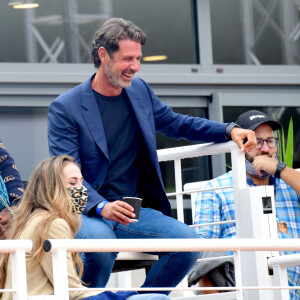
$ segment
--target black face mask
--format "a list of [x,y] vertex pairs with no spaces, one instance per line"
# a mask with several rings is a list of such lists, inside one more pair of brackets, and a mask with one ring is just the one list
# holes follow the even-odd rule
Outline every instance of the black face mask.
[[67,188],[68,191],[71,199],[72,205],[72,210],[77,213],[80,214],[84,211],[88,197],[87,194],[87,188],[84,186],[81,186],[77,187],[71,187]]
[[258,178],[263,179],[267,178],[271,176],[272,175],[268,173],[263,170],[261,171],[262,175],[262,176],[257,175],[254,170],[252,163],[247,160],[245,160],[246,165],[246,169],[247,173],[254,177]]

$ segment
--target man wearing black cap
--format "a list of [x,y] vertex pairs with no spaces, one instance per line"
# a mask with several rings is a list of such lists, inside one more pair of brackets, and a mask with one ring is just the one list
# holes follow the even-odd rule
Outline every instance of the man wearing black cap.
[[[278,139],[274,131],[281,129],[281,125],[263,112],[255,110],[251,110],[240,115],[236,122],[241,128],[254,130],[257,141],[257,147],[245,154],[246,162],[247,182],[248,186],[273,185],[274,189],[276,211],[279,233],[278,231],[279,238],[300,238],[300,173],[289,167],[283,162],[278,162],[277,157],[277,145]],[[206,191],[198,194],[195,207],[195,213],[194,224],[200,224],[231,220],[235,220],[233,192],[232,188]],[[201,286],[235,286],[233,262],[232,257],[224,260],[218,260],[207,263],[199,263],[194,266],[189,275],[189,286],[199,282]],[[198,232],[200,238],[230,238],[235,237],[236,231],[234,223],[199,227]],[[232,172],[227,173],[208,182],[204,189],[218,188],[233,185]],[[288,278],[290,286],[300,285],[300,266],[288,268]],[[300,299],[300,290],[290,290],[290,299]],[[220,252],[216,253],[206,252],[201,257],[221,256],[228,253]]]

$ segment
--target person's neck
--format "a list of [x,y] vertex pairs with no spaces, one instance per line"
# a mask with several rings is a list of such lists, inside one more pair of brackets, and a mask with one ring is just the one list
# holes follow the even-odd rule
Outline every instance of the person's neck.
[[95,77],[93,78],[91,83],[92,89],[101,94],[102,95],[109,97],[112,97],[120,95],[122,91],[122,88],[117,88],[112,85],[109,81],[106,76],[101,69],[102,68],[99,68],[96,73]]
[[265,185],[269,185],[270,183],[270,177],[264,178],[258,178],[253,176],[248,173],[247,172],[247,176],[249,176],[252,180],[254,184],[258,186]]

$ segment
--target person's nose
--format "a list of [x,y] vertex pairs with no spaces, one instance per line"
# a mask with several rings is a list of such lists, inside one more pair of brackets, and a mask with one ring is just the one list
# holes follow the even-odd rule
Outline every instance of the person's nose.
[[77,182],[76,183],[76,187],[82,187],[83,185],[84,184],[80,181],[79,181]]
[[263,141],[263,145],[261,149],[262,152],[267,152],[271,149],[270,148],[267,143],[267,141]]
[[140,64],[141,64],[139,59],[137,59],[133,61],[131,67],[131,68],[134,72],[138,72],[140,68]]

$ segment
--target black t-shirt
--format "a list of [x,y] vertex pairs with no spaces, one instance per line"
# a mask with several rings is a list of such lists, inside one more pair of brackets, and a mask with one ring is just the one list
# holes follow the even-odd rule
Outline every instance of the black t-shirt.
[[124,89],[119,96],[111,97],[104,96],[94,91],[102,119],[108,149],[109,159],[109,164],[104,184],[103,185],[98,192],[102,196],[109,201],[123,199],[121,198],[127,196],[138,197],[138,190],[137,186],[138,182],[138,156],[141,146],[142,135],[134,113],[126,93]]

